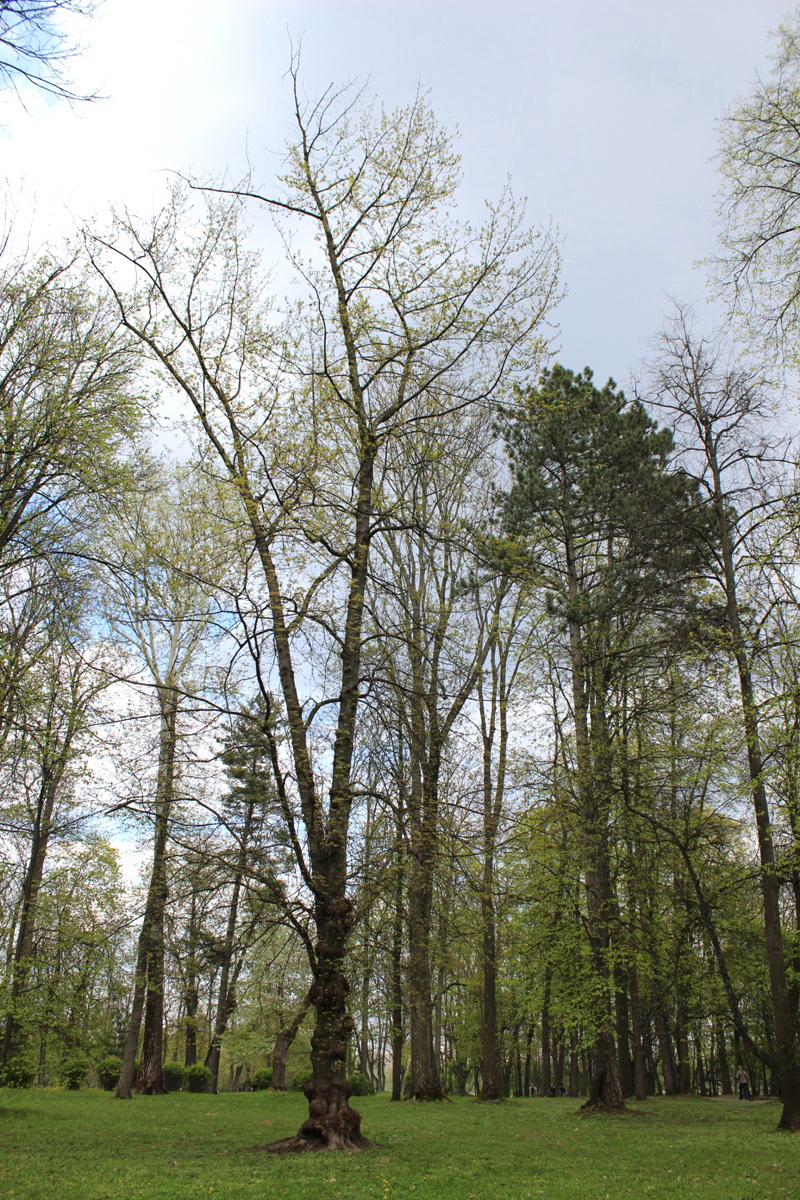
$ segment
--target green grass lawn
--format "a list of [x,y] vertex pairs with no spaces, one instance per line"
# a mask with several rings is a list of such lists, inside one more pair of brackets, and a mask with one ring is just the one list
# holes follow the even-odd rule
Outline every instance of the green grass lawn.
[[391,1104],[384,1096],[359,1100],[365,1134],[379,1145],[368,1153],[330,1153],[278,1157],[260,1152],[258,1146],[295,1132],[307,1109],[302,1095],[261,1093],[212,1096],[181,1094],[119,1102],[106,1092],[12,1091],[0,1089],[0,1200],[201,1200],[367,1200],[529,1200],[618,1200],[623,1197],[730,1200],[797,1200],[800,1195],[800,1137],[775,1133],[779,1110],[776,1104],[653,1099],[618,1117],[582,1116],[576,1100],[543,1098],[486,1106],[467,1099],[439,1105]]

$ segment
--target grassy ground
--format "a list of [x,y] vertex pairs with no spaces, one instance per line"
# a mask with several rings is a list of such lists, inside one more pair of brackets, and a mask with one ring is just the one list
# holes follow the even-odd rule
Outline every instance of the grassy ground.
[[657,1200],[796,1200],[800,1193],[800,1137],[774,1133],[779,1114],[776,1104],[653,1099],[618,1117],[583,1116],[575,1100],[543,1098],[486,1106],[467,1100],[441,1105],[391,1104],[384,1096],[359,1100],[365,1132],[379,1147],[365,1154],[325,1154],[277,1157],[258,1152],[258,1146],[296,1131],[307,1108],[301,1095],[174,1095],[117,1102],[107,1092],[0,1091],[0,1200],[389,1200],[622,1200],[623,1196]]

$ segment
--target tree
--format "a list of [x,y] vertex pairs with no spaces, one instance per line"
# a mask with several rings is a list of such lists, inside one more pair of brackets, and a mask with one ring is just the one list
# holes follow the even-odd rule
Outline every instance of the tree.
[[[231,786],[223,801],[222,821],[234,839],[234,850],[230,867],[231,891],[225,932],[219,955],[220,977],[216,1010],[210,1043],[205,1063],[212,1073],[212,1091],[217,1092],[221,1047],[229,1020],[236,1006],[235,989],[245,958],[249,939],[236,930],[242,892],[254,876],[262,873],[254,859],[265,856],[264,831],[269,818],[275,819],[275,801],[270,759],[271,739],[265,733],[265,723],[270,719],[267,705],[257,702],[240,714],[232,725],[221,757]],[[283,1062],[285,1068],[286,1053],[297,1032],[297,1027],[291,1035],[287,1034]],[[251,928],[258,923],[257,914],[249,923]]]
[[77,762],[88,754],[92,725],[99,720],[98,699],[109,683],[79,624],[84,614],[77,615],[87,598],[84,588],[74,598],[71,628],[63,610],[53,616],[61,634],[40,647],[26,679],[25,720],[17,723],[11,745],[6,744],[4,789],[6,796],[5,831],[21,834],[26,846],[19,909],[10,933],[15,938],[10,960],[10,981],[0,1056],[1,1064],[18,1054],[25,1039],[25,1011],[29,1004],[29,977],[34,954],[40,891],[52,842],[69,822],[66,816],[74,797]]
[[183,472],[171,487],[154,488],[151,493],[129,498],[126,506],[116,512],[105,534],[107,562],[106,592],[109,623],[119,640],[136,655],[138,672],[144,670],[153,692],[159,725],[156,778],[154,784],[154,834],[152,864],[144,916],[138,944],[135,986],[122,1070],[117,1090],[117,1098],[131,1098],[141,1020],[144,1012],[144,1043],[135,1089],[148,1095],[167,1092],[163,1079],[164,915],[167,898],[167,848],[178,766],[179,718],[191,669],[196,669],[216,610],[215,590],[225,573],[219,530],[210,525],[203,498],[192,490],[192,478]]
[[516,587],[510,577],[501,573],[487,587],[476,590],[475,599],[479,623],[488,626],[489,651],[477,683],[478,723],[482,747],[481,796],[481,878],[479,887],[482,943],[482,1083],[480,1095],[483,1100],[499,1100],[502,1094],[498,1040],[497,978],[498,974],[497,891],[496,867],[502,819],[507,805],[506,787],[509,752],[509,712],[513,696],[525,663],[530,656],[535,620],[531,611],[531,595],[524,583]]
[[661,410],[671,417],[684,457],[685,469],[691,470],[707,498],[716,526],[718,545],[713,574],[719,591],[728,651],[737,667],[742,723],[760,859],[765,941],[783,1106],[779,1128],[800,1131],[800,1043],[797,1026],[797,1006],[790,991],[782,929],[781,884],[765,771],[766,761],[754,660],[760,630],[750,628],[742,593],[746,590],[747,558],[755,551],[754,538],[781,502],[781,462],[786,454],[780,440],[770,435],[768,423],[769,399],[760,373],[726,364],[720,346],[693,334],[687,314],[679,309],[662,338],[661,357],[655,368],[655,390]]
[[[279,1149],[362,1147],[359,1115],[349,1107],[345,1063],[350,1028],[344,963],[352,920],[346,867],[354,786],[351,777],[362,676],[363,620],[371,546],[385,521],[378,477],[385,453],[411,420],[422,427],[435,414],[488,400],[520,360],[539,356],[543,319],[556,298],[557,255],[549,235],[528,233],[510,196],[492,208],[481,231],[458,226],[451,215],[458,170],[450,143],[421,98],[405,110],[375,117],[346,92],[329,89],[319,101],[304,103],[293,64],[296,139],[288,148],[286,172],[274,193],[250,183],[207,204],[208,220],[196,239],[186,237],[187,206],[180,198],[147,229],[125,219],[110,237],[91,241],[91,254],[118,304],[121,321],[140,339],[192,407],[210,464],[212,454],[235,495],[267,592],[267,637],[274,656],[274,689],[281,695],[292,774],[288,782],[276,753],[276,785],[300,874],[312,897],[316,928],[312,991],[315,1014],[308,1118],[297,1137]],[[310,232],[292,259],[309,298],[279,330],[257,307],[263,289],[238,227],[239,201],[252,200]],[[132,295],[115,276],[114,260],[139,278]],[[314,738],[326,746],[324,772],[314,767]],[[313,634],[314,656],[303,659]]]
[[392,525],[376,547],[371,609],[383,661],[374,668],[398,694],[397,709],[408,751],[407,784],[403,808],[408,845],[409,1003],[412,1098],[433,1101],[443,1098],[438,1046],[434,1046],[431,942],[434,890],[447,800],[441,785],[448,744],[477,682],[495,632],[488,623],[475,618],[472,591],[464,583],[475,570],[475,550],[471,527],[480,523],[489,493],[485,468],[492,434],[485,413],[449,413],[399,441],[384,471],[382,487],[392,499]]
[[73,90],[64,74],[67,63],[78,53],[79,48],[59,25],[60,18],[67,13],[88,18],[96,9],[96,0],[0,0],[0,83],[17,91],[20,83],[27,83],[48,94],[71,101],[93,99],[93,96],[78,93]]
[[743,315],[750,328],[762,336],[773,349],[780,348],[796,366],[798,359],[797,333],[800,326],[800,98],[800,16],[796,11],[775,32],[777,47],[772,59],[772,70],[766,80],[759,79],[750,96],[731,110],[724,119],[718,162],[723,177],[721,253],[713,265],[716,280],[731,309]]
[[130,485],[132,475],[125,456],[141,425],[142,409],[132,384],[135,356],[108,302],[99,300],[85,272],[70,258],[60,261],[51,255],[36,263],[12,259],[7,250],[0,255],[0,429],[3,451],[0,461],[0,613],[0,744],[18,720],[26,673],[35,665],[46,627],[53,628],[52,605],[70,608],[71,578],[81,570],[77,563],[94,553],[90,544],[98,501],[110,502]]
[[127,950],[128,917],[125,893],[115,850],[101,838],[91,835],[79,841],[72,840],[74,827],[61,834],[47,862],[38,898],[34,947],[27,971],[25,1024],[32,1039],[38,1040],[38,1084],[59,1080],[59,1062],[76,1054],[98,1060],[115,1041],[114,1019],[123,1005],[126,979],[123,967]]
[[676,619],[687,578],[701,563],[703,525],[696,517],[697,499],[685,475],[668,467],[673,442],[668,430],[658,430],[639,401],[628,401],[611,380],[602,391],[594,387],[590,370],[576,375],[559,365],[543,373],[538,387],[520,395],[518,408],[505,415],[502,425],[510,455],[513,484],[504,504],[507,528],[529,539],[530,566],[550,593],[553,613],[567,630],[575,752],[575,788],[584,844],[586,920],[594,974],[594,1070],[588,1103],[615,1109],[623,1104],[613,1033],[611,948],[614,912],[610,851],[610,823],[615,793],[615,751],[608,704],[612,686],[652,641],[659,621]]

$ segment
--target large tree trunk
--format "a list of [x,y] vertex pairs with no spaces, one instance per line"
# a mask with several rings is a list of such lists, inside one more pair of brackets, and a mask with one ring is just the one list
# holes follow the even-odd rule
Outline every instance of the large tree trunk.
[[441,1082],[438,1059],[433,1046],[433,1007],[430,958],[431,911],[432,895],[432,864],[413,862],[408,899],[409,927],[409,1001],[411,1098],[425,1101],[440,1100],[446,1097]]
[[592,1075],[587,1106],[611,1109],[621,1109],[624,1105],[618,1070],[616,1049],[613,1036],[610,1032],[605,1031],[598,1034],[593,1047]]
[[[270,1152],[299,1152],[326,1149],[363,1149],[370,1145],[361,1132],[361,1115],[349,1105],[350,1086],[346,1077],[347,1044],[352,1032],[352,1020],[347,1010],[348,983],[345,972],[345,957],[352,924],[352,904],[347,895],[347,838],[353,797],[351,775],[357,713],[361,683],[361,639],[373,510],[372,492],[377,441],[365,427],[362,431],[361,457],[358,474],[354,547],[349,554],[350,574],[342,651],[341,683],[327,814],[320,804],[306,736],[306,726],[298,691],[278,574],[271,554],[269,536],[256,517],[257,503],[248,489],[246,497],[256,544],[267,582],[275,648],[308,847],[309,864],[295,838],[295,859],[314,895],[314,917],[317,939],[310,954],[313,976],[311,995],[316,1014],[311,1053],[312,1079],[304,1090],[309,1102],[309,1115],[295,1136],[267,1146]],[[277,744],[273,737],[271,747],[274,781],[290,829],[295,830],[295,818],[284,792],[284,775]]]
[[347,1043],[352,1031],[352,1020],[347,1009],[348,984],[344,971],[344,960],[352,919],[350,902],[337,890],[330,899],[322,892],[317,894],[315,905],[317,940],[315,948],[314,977],[310,991],[315,1010],[315,1026],[311,1042],[312,1079],[303,1090],[309,1102],[309,1115],[296,1135],[266,1147],[273,1152],[300,1152],[310,1150],[361,1149],[369,1145],[361,1133],[360,1114],[348,1104],[351,1088],[346,1076]]
[[121,1071],[115,1093],[117,1099],[132,1099],[135,1072],[135,1063],[144,1006],[149,946],[147,932],[149,924],[146,910],[142,928],[138,941],[137,960],[134,978],[134,992],[129,1017]]

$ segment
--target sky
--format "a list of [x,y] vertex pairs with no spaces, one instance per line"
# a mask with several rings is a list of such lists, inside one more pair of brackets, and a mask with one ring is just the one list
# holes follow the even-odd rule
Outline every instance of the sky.
[[484,198],[496,197],[509,177],[515,193],[527,197],[530,223],[559,227],[567,296],[558,309],[557,358],[574,370],[589,364],[602,381],[611,374],[622,384],[638,371],[673,297],[695,305],[701,322],[711,324],[702,260],[714,251],[717,179],[712,162],[721,115],[769,69],[770,36],[790,5],[763,0],[425,0],[105,0],[94,20],[75,26],[85,49],[70,69],[77,89],[102,92],[104,99],[73,107],[26,92],[24,108],[11,92],[0,94],[0,155],[18,226],[32,226],[34,243],[68,234],[78,223],[106,213],[112,204],[145,213],[160,204],[170,172],[240,176],[248,157],[265,184],[273,176],[291,128],[290,88],[286,75],[292,45],[302,41],[301,74],[307,92],[316,94],[333,82],[361,81],[389,108],[411,101],[418,86],[427,89],[438,120],[458,131],[463,173],[461,204],[466,217],[480,218]]

